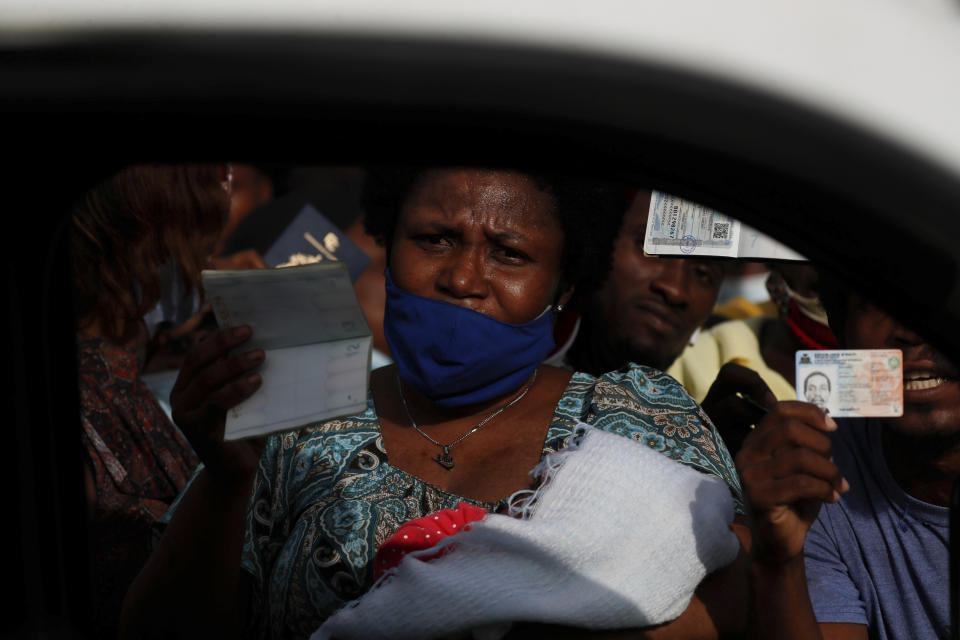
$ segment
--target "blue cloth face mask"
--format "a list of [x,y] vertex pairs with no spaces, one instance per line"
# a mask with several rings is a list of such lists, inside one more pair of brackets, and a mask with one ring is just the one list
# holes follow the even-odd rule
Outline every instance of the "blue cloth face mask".
[[455,407],[490,400],[518,388],[528,379],[554,347],[552,314],[548,313],[549,307],[533,321],[519,325],[505,323],[475,311],[445,301],[428,298],[406,292],[394,285],[388,269],[386,273],[386,301],[384,323],[385,335],[401,378],[441,407]]

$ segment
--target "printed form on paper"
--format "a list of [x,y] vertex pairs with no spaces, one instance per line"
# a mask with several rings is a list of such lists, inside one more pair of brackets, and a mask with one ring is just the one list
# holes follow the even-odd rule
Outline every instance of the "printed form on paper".
[[251,339],[239,348],[245,351],[261,347],[267,356],[259,371],[263,384],[251,397],[227,412],[225,436],[227,440],[246,438],[299,427],[316,422],[362,412],[366,407],[372,337],[353,289],[347,268],[342,262],[330,262],[274,270],[204,271],[202,275],[205,291],[221,329],[248,324],[253,332]]
[[649,256],[703,256],[748,259],[763,259],[802,261],[806,259],[791,249],[757,230],[727,215],[683,198],[657,191],[652,191],[643,249]]

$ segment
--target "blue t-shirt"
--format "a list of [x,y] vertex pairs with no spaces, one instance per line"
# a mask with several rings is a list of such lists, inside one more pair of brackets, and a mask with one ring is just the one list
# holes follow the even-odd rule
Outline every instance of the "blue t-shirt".
[[804,550],[809,593],[817,620],[822,623],[856,623],[868,625],[870,638],[899,639],[949,638],[949,509],[922,502],[908,495],[898,486],[886,464],[881,443],[882,424],[877,420],[839,419],[839,430],[831,434],[834,460],[852,487],[836,504],[824,504],[807,537]]

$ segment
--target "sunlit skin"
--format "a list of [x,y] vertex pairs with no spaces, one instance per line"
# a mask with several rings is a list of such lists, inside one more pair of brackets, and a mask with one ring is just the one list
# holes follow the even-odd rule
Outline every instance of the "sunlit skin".
[[904,414],[902,418],[888,420],[889,428],[899,433],[916,437],[960,435],[960,378],[957,368],[920,336],[902,325],[874,305],[856,296],[852,296],[846,329],[846,342],[850,348],[899,348],[903,353],[904,395]]
[[508,323],[521,324],[533,320],[553,304],[567,300],[568,292],[559,292],[563,241],[563,231],[553,213],[554,202],[552,196],[540,190],[528,177],[513,173],[466,169],[429,172],[419,183],[401,212],[395,233],[390,256],[391,275],[397,286],[411,293],[453,303]]
[[812,373],[806,379],[804,385],[804,393],[806,401],[816,405],[820,408],[825,410],[828,404],[831,390],[829,379],[824,374],[818,373]]
[[943,506],[949,506],[953,480],[960,472],[960,376],[955,365],[917,334],[902,325],[877,307],[857,296],[852,295],[846,327],[847,342],[851,348],[900,348],[903,354],[904,394],[904,413],[902,417],[886,420],[884,424],[884,452],[889,468],[900,486],[909,494],[922,501]]
[[668,367],[684,349],[695,329],[704,323],[713,309],[723,278],[723,267],[716,261],[685,258],[659,258],[644,256],[643,247],[650,200],[650,192],[640,192],[626,213],[615,244],[611,270],[597,296],[606,330],[623,359],[664,369]]
[[[573,290],[561,291],[563,243],[564,233],[555,213],[555,200],[530,178],[514,172],[471,169],[447,169],[425,172],[405,199],[395,229],[389,257],[391,275],[396,287],[414,294],[455,304],[507,323],[524,324],[548,312],[551,305],[566,302]],[[542,365],[526,398],[453,448],[456,466],[448,471],[433,461],[439,449],[411,428],[411,421],[397,394],[398,380],[395,367],[379,368],[370,378],[381,427],[383,443],[395,466],[455,494],[494,501],[530,484],[527,471],[537,463],[553,409],[568,382],[571,372]],[[439,407],[408,385],[403,386],[410,414],[438,442],[452,442],[474,427],[481,418],[519,393],[519,388],[485,402],[457,407]]]

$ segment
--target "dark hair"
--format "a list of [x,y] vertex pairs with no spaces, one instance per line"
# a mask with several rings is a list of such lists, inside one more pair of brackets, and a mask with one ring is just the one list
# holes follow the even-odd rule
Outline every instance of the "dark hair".
[[818,285],[820,301],[827,313],[829,327],[836,338],[841,348],[846,344],[846,324],[849,314],[850,292],[834,275],[818,267]]
[[[578,296],[597,288],[606,276],[611,264],[612,246],[626,207],[623,201],[624,187],[610,182],[516,168],[485,168],[483,169],[511,171],[527,176],[543,191],[549,193],[555,201],[555,214],[564,232],[561,284],[565,288],[575,284]],[[388,258],[399,214],[406,199],[431,167],[370,167],[366,175],[362,199],[365,229],[387,250]]]
[[804,392],[806,392],[807,386],[809,379],[815,376],[819,376],[824,377],[827,382],[828,386],[828,391],[832,391],[832,385],[829,377],[824,373],[820,371],[814,371],[807,375],[804,380],[803,387]]
[[175,262],[183,275],[187,292],[200,287],[200,271],[223,225],[229,209],[229,196],[222,187],[219,165],[141,165],[125,168],[88,191],[73,207],[70,243],[75,304],[80,329],[97,323],[105,334],[119,341],[130,336],[137,320],[158,302],[160,294],[159,267],[169,261]]

